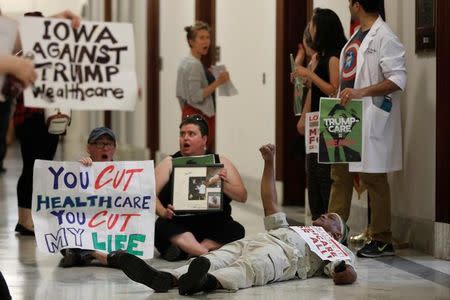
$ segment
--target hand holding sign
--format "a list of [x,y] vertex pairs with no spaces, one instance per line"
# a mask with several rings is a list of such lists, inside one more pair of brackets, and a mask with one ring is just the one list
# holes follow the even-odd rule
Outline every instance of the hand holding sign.
[[70,10],[66,10],[50,17],[55,18],[59,18],[71,20],[71,25],[73,28],[77,28],[80,26],[81,22],[81,18]]

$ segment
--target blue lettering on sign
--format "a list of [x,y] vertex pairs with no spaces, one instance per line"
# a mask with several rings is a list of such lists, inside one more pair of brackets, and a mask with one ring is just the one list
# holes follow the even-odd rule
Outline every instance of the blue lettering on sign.
[[[77,185],[78,183],[78,179],[74,172],[67,172],[62,176],[63,178],[63,182],[66,187],[70,189],[74,189]],[[60,176],[64,171],[64,167],[60,167],[57,171],[53,167],[49,167],[48,169],[53,176],[53,189],[56,190],[60,188]],[[89,174],[86,170],[85,172],[80,172],[79,175],[79,179],[80,187],[85,190],[89,185]]]
[[53,211],[49,212],[56,217],[58,221],[58,225],[60,225],[64,222],[63,216],[65,216],[66,221],[70,224],[74,224],[75,222],[80,225],[82,225],[86,223],[86,216],[85,212],[69,212],[65,214],[65,210],[60,210],[58,211]]
[[69,241],[67,231],[70,233],[76,247],[82,247],[83,245],[82,240],[82,236],[85,230],[78,228],[61,228],[57,231],[56,236],[52,233],[44,234],[46,244],[47,248],[50,253],[55,253],[55,252],[67,247],[69,245]]

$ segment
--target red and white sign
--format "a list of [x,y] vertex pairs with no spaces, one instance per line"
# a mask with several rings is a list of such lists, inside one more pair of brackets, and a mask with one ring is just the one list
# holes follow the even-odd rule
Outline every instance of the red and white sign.
[[350,256],[345,252],[342,245],[328,234],[322,227],[314,226],[291,226],[290,228],[300,235],[306,242],[312,251],[318,255],[322,260],[332,261],[343,260],[351,260]]
[[305,142],[306,154],[313,153],[318,153],[319,149],[319,120],[320,116],[319,112],[312,112],[306,114],[305,130]]

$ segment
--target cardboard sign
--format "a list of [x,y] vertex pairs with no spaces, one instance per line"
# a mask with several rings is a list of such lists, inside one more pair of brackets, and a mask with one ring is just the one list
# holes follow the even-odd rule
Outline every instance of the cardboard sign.
[[326,98],[322,97],[320,100],[320,125],[319,148],[318,163],[338,163],[361,162],[362,158],[363,121],[362,104],[362,100],[353,99],[344,106],[340,105],[340,99],[334,98]]
[[306,154],[313,153],[318,153],[319,151],[319,119],[320,117],[319,112],[312,112],[310,113],[306,113],[305,130],[305,140]]
[[305,241],[313,252],[319,256],[323,260],[331,261],[344,260],[351,260],[350,256],[343,250],[343,246],[340,245],[340,243],[330,236],[322,227],[314,226],[291,226],[290,228],[300,235]]
[[32,214],[35,227],[35,234],[38,247],[41,251],[54,254],[65,248],[76,248],[97,250],[107,252],[124,249],[132,254],[145,258],[152,258],[154,249],[155,196],[154,161],[112,162],[98,162],[89,167],[85,167],[77,162],[59,162],[40,160],[36,160],[34,167]]
[[82,22],[79,28],[75,29],[71,27],[70,21],[61,19],[49,19],[33,17],[25,17],[20,20],[20,33],[24,56],[34,60],[38,78],[32,87],[25,90],[24,95],[25,106],[34,107],[53,107],[86,110],[134,110],[137,93],[137,80],[135,68],[135,54],[134,37],[132,23]]

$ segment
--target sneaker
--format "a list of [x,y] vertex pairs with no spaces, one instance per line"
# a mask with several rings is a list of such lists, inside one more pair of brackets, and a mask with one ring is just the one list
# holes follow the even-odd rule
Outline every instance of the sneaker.
[[[115,262],[118,266],[130,279],[134,281],[145,285],[151,288],[156,292],[166,292],[170,289],[174,287],[175,277],[171,274],[167,272],[158,271],[149,265],[143,260],[135,256],[124,251],[123,251],[114,257]],[[108,261],[109,264],[109,258]]]
[[357,256],[360,257],[364,257],[373,258],[385,256],[391,256],[395,255],[394,250],[394,249],[391,243],[384,243],[380,241],[372,240],[371,242],[366,244],[359,250],[358,249]]
[[178,283],[180,295],[192,295],[199,292],[209,292],[213,290],[217,289],[218,283],[217,279],[215,277],[208,273],[210,266],[210,261],[205,257],[200,256],[192,261],[189,266],[187,273],[180,276]]

